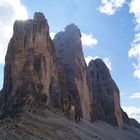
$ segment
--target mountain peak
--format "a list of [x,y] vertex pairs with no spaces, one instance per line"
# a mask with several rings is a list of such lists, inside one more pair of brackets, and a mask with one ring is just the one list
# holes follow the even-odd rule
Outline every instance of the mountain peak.
[[43,13],[41,12],[35,12],[34,15],[34,20],[39,20],[37,21],[45,20],[46,20],[46,19]]
[[92,113],[93,113],[92,118],[94,120],[98,119],[112,124],[113,125],[117,125],[120,127],[124,126],[123,125],[123,122],[122,113],[120,105],[120,97],[119,90],[117,86],[112,78],[108,68],[107,67],[104,62],[100,59],[94,59],[96,60],[91,60],[90,64],[89,62],[88,70],[90,77],[90,81],[92,92],[91,90],[92,96],[92,106],[97,106],[97,108],[93,108]]
[[79,28],[77,27],[79,26],[77,26],[73,23],[70,24],[65,27],[65,32],[72,33],[80,36],[81,38],[81,33]]

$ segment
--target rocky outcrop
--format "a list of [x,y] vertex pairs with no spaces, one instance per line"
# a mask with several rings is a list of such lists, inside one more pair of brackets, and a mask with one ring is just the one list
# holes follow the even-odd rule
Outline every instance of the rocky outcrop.
[[90,114],[91,110],[90,103],[90,95],[88,86],[87,81],[87,75],[86,70],[87,72],[87,67],[85,62],[82,50],[81,38],[81,34],[80,31],[76,25],[72,24],[66,26],[64,32],[60,32],[56,34],[54,40],[53,40],[55,48],[55,52],[58,60],[58,62],[62,70],[63,70],[67,85],[68,89],[68,98],[70,105],[73,105],[75,109],[75,115],[77,119],[78,119],[83,116],[84,119],[90,120]]
[[[87,68],[83,55],[80,31],[76,25],[72,24],[66,26],[65,30],[56,34],[53,43],[51,39],[50,40],[48,23],[43,14],[39,12],[34,14],[34,19],[30,19],[25,21],[16,21],[14,25],[14,31],[13,36],[10,41],[5,59],[4,78],[4,84],[2,89],[0,92],[0,117],[13,116],[19,112],[24,116],[26,117],[27,113],[33,126],[32,120],[34,117],[38,120],[40,116],[48,111],[55,113],[56,117],[60,112],[70,118],[78,121],[82,118],[89,121],[101,120],[117,126],[122,127],[124,123],[137,126],[136,122],[130,120],[125,112],[121,109],[120,104],[119,89],[112,78],[108,69],[101,59],[92,60]],[[42,116],[41,124],[46,121],[44,116]],[[40,115],[36,110],[40,110]]]
[[29,111],[33,104],[37,106],[44,105],[57,108],[62,108],[61,95],[59,82],[59,73],[54,55],[54,51],[52,42],[49,35],[49,29],[47,21],[42,13],[35,13],[34,20],[30,19],[26,21],[16,21],[14,25],[14,32],[12,37],[8,46],[7,54],[5,58],[4,79],[4,83],[0,100],[0,107],[1,115],[14,114],[20,110],[24,108],[25,110],[28,109]]
[[122,115],[123,123],[129,125],[130,125],[130,121],[128,116],[127,113],[122,110]]
[[111,77],[109,70],[102,60],[100,59],[95,59],[97,60],[93,60],[89,63],[88,70],[89,78],[92,97],[92,121],[99,120],[105,121],[114,125],[119,125],[117,126],[122,127],[123,124],[122,115],[120,104],[120,101],[119,90],[114,81]]
[[140,123],[136,120],[132,118],[129,119],[131,126],[132,126],[140,129]]

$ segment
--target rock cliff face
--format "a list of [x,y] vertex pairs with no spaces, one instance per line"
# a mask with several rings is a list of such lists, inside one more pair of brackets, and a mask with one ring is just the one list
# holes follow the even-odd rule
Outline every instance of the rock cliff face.
[[[2,89],[0,92],[0,117],[13,116],[19,112],[26,118],[26,114],[29,118],[24,121],[26,125],[30,118],[29,125],[34,129],[33,121],[34,117],[37,123],[39,119],[43,119],[40,122],[39,131],[41,126],[45,126],[49,127],[51,124],[46,124],[48,120],[45,118],[44,114],[51,112],[55,113],[55,119],[58,114],[65,115],[68,117],[78,121],[82,118],[89,121],[101,120],[120,127],[123,127],[123,122],[127,124],[136,124],[135,122],[130,121],[126,113],[121,109],[120,104],[119,90],[112,78],[107,67],[101,59],[92,60],[88,67],[85,62],[82,49],[81,34],[77,26],[73,24],[68,25],[63,32],[57,33],[52,43],[49,34],[49,29],[47,21],[42,13],[35,13],[34,18],[24,21],[16,21],[14,25],[14,31],[13,36],[10,41],[5,59],[4,78],[4,84]],[[19,118],[15,118],[15,122],[21,118],[17,115]],[[1,131],[5,131],[5,127],[3,127]],[[22,124],[18,122],[18,126]],[[45,125],[41,124],[45,121]],[[39,137],[41,140],[41,133]],[[37,128],[38,123],[35,127]]]
[[42,13],[35,13],[33,20],[21,21],[16,21],[14,25],[14,32],[9,44],[7,54],[5,59],[4,78],[4,83],[3,87],[0,101],[1,115],[4,115],[12,113],[13,114],[22,108],[30,110],[33,103],[37,106],[42,105],[47,105],[51,107],[62,108],[60,88],[59,84],[58,79],[59,74],[54,55],[54,51],[52,42],[49,35],[49,29],[47,21]]
[[100,59],[95,59],[97,60],[92,60],[89,64],[88,69],[90,82],[91,86],[92,102],[92,121],[96,120],[100,120],[105,121],[114,125],[119,125],[117,126],[122,127],[123,124],[122,115],[120,104],[119,90],[115,83],[111,77],[109,70],[102,60]]
[[63,71],[66,81],[68,89],[68,99],[70,103],[70,104],[74,105],[75,111],[75,115],[77,119],[83,116],[83,118],[89,120],[91,119],[90,116],[91,109],[90,104],[90,95],[88,86],[87,81],[87,75],[86,70],[87,72],[87,67],[85,62],[82,50],[81,38],[81,34],[80,31],[76,25],[72,24],[66,26],[64,32],[61,32],[57,33],[53,42],[54,42],[56,57],[57,55],[58,62],[60,66]]

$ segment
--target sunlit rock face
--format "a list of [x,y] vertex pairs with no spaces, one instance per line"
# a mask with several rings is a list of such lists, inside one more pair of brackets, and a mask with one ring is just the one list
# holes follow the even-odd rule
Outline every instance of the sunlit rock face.
[[100,59],[95,59],[97,60],[92,60],[89,64],[88,69],[90,84],[92,95],[92,121],[99,120],[105,121],[114,125],[119,125],[117,126],[122,127],[123,126],[122,113],[120,105],[120,99],[119,90],[111,76],[109,70],[102,60]]
[[84,119],[89,120],[91,119],[90,116],[91,109],[90,104],[90,95],[88,86],[87,81],[87,67],[84,58],[82,50],[81,35],[79,28],[75,25],[73,24],[71,24],[65,27],[65,31],[60,32],[56,34],[54,39],[53,42],[54,43],[56,56],[59,62],[59,64],[64,73],[66,80],[68,88],[68,93],[69,99],[70,104],[74,105],[75,109],[76,117],[77,118],[83,117]]
[[35,13],[34,19],[30,19],[25,21],[16,21],[14,25],[14,31],[13,36],[10,41],[8,47],[7,53],[5,58],[4,79],[4,83],[1,96],[0,105],[1,110],[1,115],[8,114],[12,113],[13,114],[22,108],[27,108],[33,104],[37,106],[41,104],[47,105],[53,107],[53,106],[61,108],[62,104],[61,101],[60,88],[58,80],[59,74],[57,66],[55,61],[53,45],[49,35],[49,29],[47,21],[42,13]]

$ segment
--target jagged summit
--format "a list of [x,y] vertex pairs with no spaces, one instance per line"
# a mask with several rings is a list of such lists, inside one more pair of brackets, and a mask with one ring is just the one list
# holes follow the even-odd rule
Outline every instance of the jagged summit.
[[88,66],[90,70],[91,69],[92,69],[97,72],[94,76],[93,79],[95,80],[99,80],[99,81],[103,79],[113,80],[112,79],[112,78],[110,74],[110,72],[108,68],[105,63],[104,63],[102,59],[98,58],[94,60],[92,60],[90,61]]
[[98,65],[101,65],[105,68],[107,68],[106,65],[101,58],[95,58],[97,59],[92,59],[89,63],[89,65],[96,65],[94,64]]
[[80,36],[81,38],[81,33],[79,28],[73,23],[70,24],[65,27],[65,32],[72,33],[75,35]]
[[75,35],[81,37],[81,33],[79,27],[78,29],[78,25],[77,27],[74,23],[72,23],[66,26],[64,31],[59,32],[54,36],[57,37],[59,33],[60,34],[65,34],[65,35],[69,34],[69,37],[73,37],[70,35]]
[[40,21],[45,20],[46,20],[46,19],[43,13],[41,12],[35,12],[34,16],[34,20]]
[[[97,64],[102,63],[103,64],[104,63],[103,60],[100,58],[95,58],[97,59],[92,59],[89,63],[89,64],[94,63],[99,63]],[[106,64],[104,64],[104,65],[105,65]]]
[[[70,24],[65,27],[65,30],[57,33],[56,34],[53,41],[55,45],[55,41],[56,42],[59,44],[62,43],[60,44],[64,43],[64,46],[62,47],[67,47],[67,50],[71,52],[72,50],[72,53],[69,53],[72,55],[76,53],[74,52],[82,52],[82,48],[81,37],[81,33],[79,28],[73,23]],[[61,46],[62,45],[57,45],[57,47]],[[70,45],[65,45],[65,44],[69,44]],[[80,50],[77,50],[78,49]]]

